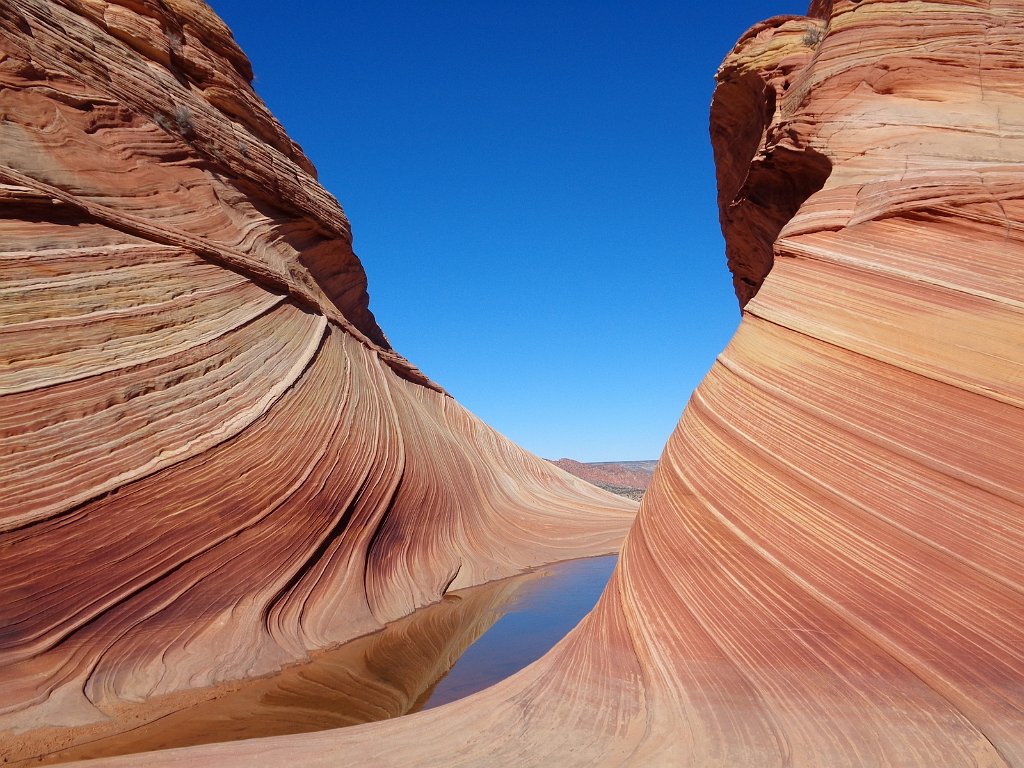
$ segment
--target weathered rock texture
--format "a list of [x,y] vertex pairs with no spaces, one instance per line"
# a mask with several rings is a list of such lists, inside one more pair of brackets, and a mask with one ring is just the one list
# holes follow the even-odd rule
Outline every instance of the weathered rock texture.
[[333,765],[356,753],[374,765],[1024,766],[1024,347],[1024,6],[1017,2],[843,0],[812,5],[808,17],[772,18],[744,36],[722,66],[712,116],[729,257],[745,312],[740,329],[689,403],[655,473],[608,589],[594,612],[545,658],[504,683],[460,702],[395,721],[337,731],[135,758],[137,765]]
[[132,708],[132,723],[128,730],[116,719],[81,729],[52,728],[35,730],[21,739],[27,753],[31,746],[40,757],[13,763],[16,768],[250,738],[324,730],[400,716],[421,709],[433,695],[435,686],[465,650],[545,575],[543,569],[446,594],[443,600],[387,625],[383,630],[316,654],[307,662],[290,666],[273,675],[252,680],[226,682],[218,686],[159,697]]
[[368,309],[364,273],[350,246],[348,223],[336,201],[316,183],[311,165],[252,92],[249,64],[218,17],[195,0],[6,0],[0,4],[0,568],[0,744],[5,757],[17,756],[22,735],[42,726],[86,726],[151,697],[265,673],[325,646],[374,630],[455,588],[519,572],[532,565],[617,549],[636,506],[598,490],[523,452],[461,408],[390,348]]

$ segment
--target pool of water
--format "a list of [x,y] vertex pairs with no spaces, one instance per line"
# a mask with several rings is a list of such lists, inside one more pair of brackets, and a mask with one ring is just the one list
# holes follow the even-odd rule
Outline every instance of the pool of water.
[[463,653],[452,668],[438,683],[421,708],[428,709],[464,697],[510,676],[542,656],[573,628],[595,604],[608,581],[617,560],[615,555],[564,562],[540,570],[541,577],[526,584],[504,608],[504,614]]
[[617,561],[616,555],[557,563],[522,575],[454,592],[373,634],[314,655],[310,661],[285,668],[273,676],[190,693],[162,702],[150,703],[148,713],[125,713],[135,722],[131,725],[112,723],[105,733],[83,734],[77,745],[40,755],[43,764],[258,737],[317,731],[399,716],[459,699],[508,677],[538,659],[571,630],[596,603]]

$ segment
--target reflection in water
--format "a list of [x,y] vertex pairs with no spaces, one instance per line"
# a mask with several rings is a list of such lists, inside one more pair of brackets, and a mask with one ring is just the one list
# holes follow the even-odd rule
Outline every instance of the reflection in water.
[[109,756],[206,743],[322,730],[389,718],[450,702],[493,684],[531,663],[561,639],[595,604],[617,560],[610,556],[561,563],[527,574],[455,592],[376,633],[314,656],[309,662],[287,668],[271,677],[251,681],[136,727],[99,738],[83,735],[88,741],[46,756],[44,763]]
[[427,709],[462,698],[513,674],[542,656],[573,628],[596,603],[609,579],[617,559],[614,555],[570,561],[551,566],[540,573],[544,578],[527,583],[506,607],[504,615],[461,656],[451,670],[437,685],[423,707]]

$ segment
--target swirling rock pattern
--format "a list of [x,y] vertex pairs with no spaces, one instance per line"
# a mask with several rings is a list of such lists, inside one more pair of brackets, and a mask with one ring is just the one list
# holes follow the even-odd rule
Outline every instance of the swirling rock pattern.
[[[545,580],[545,570],[539,570],[447,594],[443,600],[387,625],[383,630],[313,655],[311,661],[290,666],[272,676],[246,681],[232,681],[216,687],[178,693],[152,700],[131,709],[133,722],[128,730],[116,719],[91,726],[85,739],[81,729],[40,729],[30,733],[37,757],[14,766],[49,764],[224,741],[323,730],[396,717],[422,708],[434,694],[435,686],[468,647],[538,582]],[[73,742],[78,744],[64,750],[64,745]]]
[[496,687],[437,710],[346,730],[196,749],[125,760],[124,764],[247,766],[257,755],[264,765],[333,765],[342,755],[367,754],[379,765],[1024,766],[1024,169],[1024,9],[1019,2],[960,0],[815,0],[807,17],[779,17],[757,25],[741,39],[721,68],[711,117],[728,254],[744,316],[740,329],[693,396],[656,470],[611,582],[596,609],[547,657]]
[[457,588],[503,577],[541,563],[616,550],[635,512],[635,505],[594,488],[526,453],[476,419],[391,349],[368,309],[365,274],[352,251],[348,224],[337,202],[316,183],[313,168],[252,92],[250,66],[219,19],[203,4],[189,0],[102,2],[16,0],[0,4],[0,486],[0,744],[5,758],[19,757],[19,738],[40,727],[89,725],[152,697],[263,674],[323,647],[372,631]]

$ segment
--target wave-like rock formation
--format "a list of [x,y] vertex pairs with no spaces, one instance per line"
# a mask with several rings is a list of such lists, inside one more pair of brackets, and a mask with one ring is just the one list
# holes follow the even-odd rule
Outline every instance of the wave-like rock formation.
[[[214,688],[163,696],[133,709],[133,721],[128,729],[116,719],[91,726],[86,739],[75,729],[41,729],[32,732],[32,742],[41,758],[15,764],[28,766],[99,758],[183,746],[338,728],[402,715],[422,709],[434,695],[436,685],[458,658],[514,604],[546,577],[545,571],[535,571],[445,595],[443,600],[387,625],[383,630],[316,654],[309,662],[292,665],[276,674],[253,680],[228,682]],[[72,741],[79,743],[64,750],[61,745]]]
[[249,64],[218,17],[195,0],[6,0],[0,4],[0,487],[0,743],[4,758],[22,757],[25,734],[42,727],[81,727],[130,714],[132,702],[270,672],[315,650],[373,631],[454,589],[506,576],[542,563],[616,550],[636,508],[527,454],[472,416],[391,349],[368,308],[365,274],[352,251],[348,224],[337,202],[316,182],[312,166],[252,92]]
[[200,748],[125,760],[140,765],[318,765],[360,753],[374,765],[969,766],[1024,766],[1024,189],[1024,6],[1012,0],[814,0],[807,17],[773,18],[746,33],[721,66],[711,119],[728,256],[744,312],[741,327],[690,401],[655,473],[612,579],[597,608],[545,658],[502,684],[462,701],[400,720],[323,733]]

